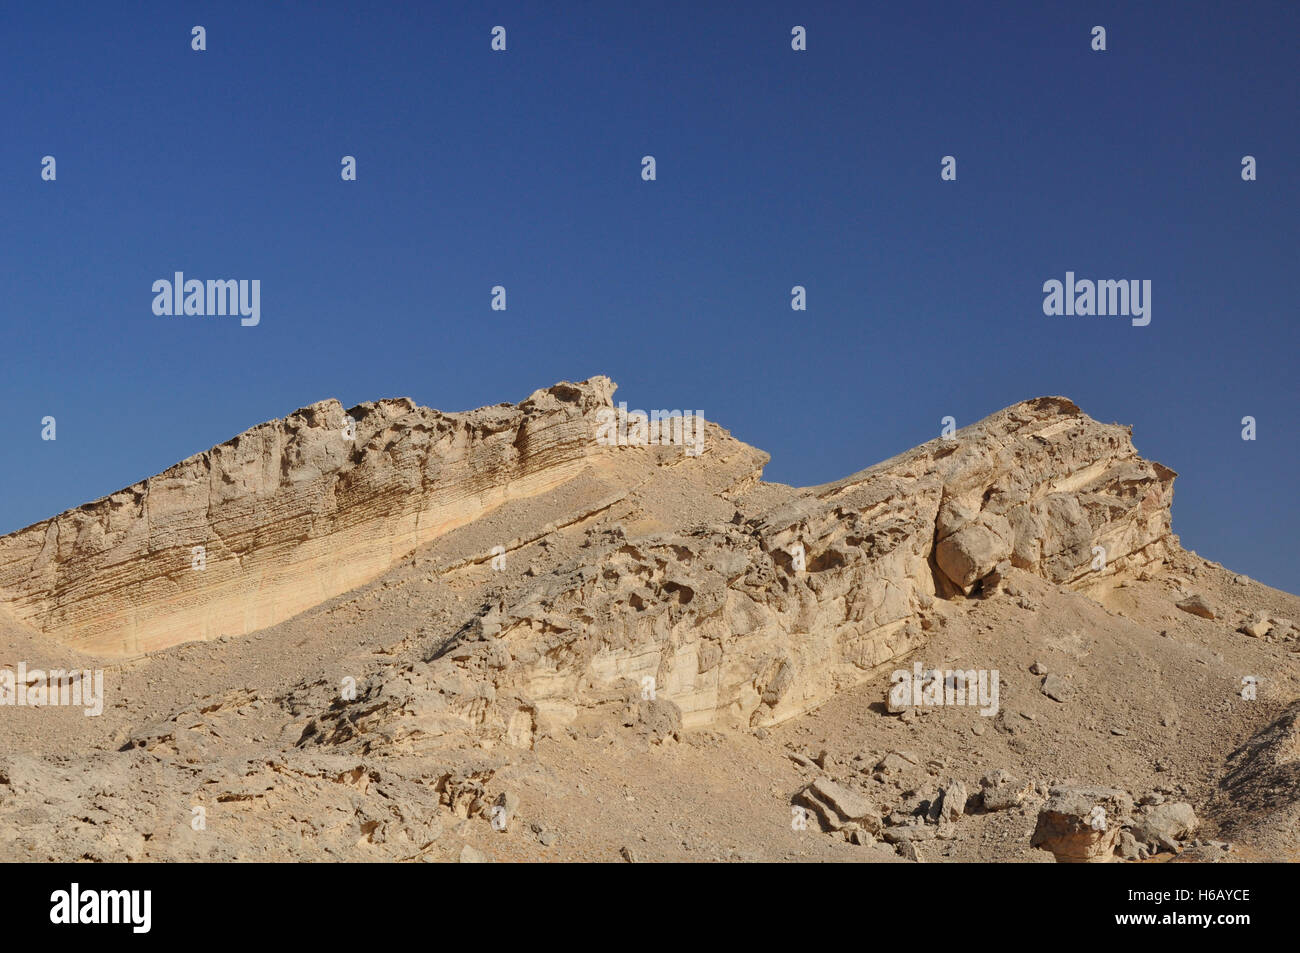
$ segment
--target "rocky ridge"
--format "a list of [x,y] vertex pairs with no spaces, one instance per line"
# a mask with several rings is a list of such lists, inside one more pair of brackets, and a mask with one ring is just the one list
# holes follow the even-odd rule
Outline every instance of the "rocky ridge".
[[[1248,817],[1198,794],[1224,830],[1248,831],[1266,814],[1274,831],[1295,823],[1295,805],[1272,794],[1288,771],[1293,730],[1279,705],[1291,700],[1292,601],[1185,553],[1169,530],[1173,472],[1136,454],[1128,428],[1095,422],[1062,397],[1032,399],[835,483],[800,489],[761,482],[766,456],[709,422],[700,456],[676,446],[607,446],[595,439],[600,412],[612,408],[613,383],[599,378],[538,391],[523,403],[445,415],[400,400],[351,409],[329,401],[263,426],[123,492],[0,539],[0,626],[22,657],[107,665],[116,700],[103,720],[52,710],[13,712],[15,754],[0,766],[0,850],[13,857],[48,823],[42,856],[140,857],[251,856],[312,856],[463,859],[475,819],[554,850],[555,821],[509,819],[546,814],[538,790],[596,811],[580,778],[611,757],[626,785],[647,765],[729,755],[739,778],[766,764],[822,718],[841,710],[861,739],[902,730],[944,746],[923,757],[889,745],[848,757],[794,751],[773,794],[812,823],[879,859],[963,849],[963,831],[1039,809],[1043,855],[1071,859],[1151,856],[1188,835],[1157,808],[1200,788],[1157,782],[1177,758],[1119,779],[1096,762],[1061,771],[1070,750],[1053,719],[1075,720],[1084,694],[1118,723],[1176,725],[1156,688],[1128,714],[1088,690],[1171,673],[1226,681],[1230,700],[1241,671],[1265,672],[1259,717],[1243,707],[1223,736],[1240,740],[1225,782],[1260,802]],[[972,710],[890,710],[881,683],[892,667],[956,654],[1002,672],[1003,712],[986,720]],[[87,756],[71,773],[40,746],[61,717]],[[225,826],[204,837],[175,826],[197,804],[226,817]],[[1017,773],[960,763],[974,738]],[[1152,639],[1159,662],[1106,666]],[[1022,740],[1035,719],[1057,734],[1042,747]],[[84,819],[69,827],[33,798]],[[189,568],[194,544],[209,550],[206,569]],[[108,793],[116,787],[142,795],[128,806]],[[285,811],[310,825],[289,837]],[[1174,609],[1196,596],[1209,614]],[[1098,806],[1114,821],[1095,837]],[[1062,761],[1046,777],[1027,768]],[[1128,746],[1123,728],[1101,734]],[[188,685],[200,664],[214,673]]]

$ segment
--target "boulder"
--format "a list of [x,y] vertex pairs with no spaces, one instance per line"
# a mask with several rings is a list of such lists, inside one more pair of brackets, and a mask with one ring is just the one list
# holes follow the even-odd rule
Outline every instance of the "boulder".
[[637,702],[636,718],[635,722],[639,732],[649,738],[652,742],[659,743],[670,738],[678,741],[682,727],[682,714],[678,705],[669,699],[659,697],[654,699],[642,699]]
[[1273,621],[1264,612],[1255,612],[1249,620],[1240,627],[1238,631],[1255,638],[1262,638],[1268,635],[1274,627]]
[[1131,827],[1132,834],[1139,843],[1176,852],[1179,848],[1179,842],[1190,836],[1198,827],[1198,819],[1191,805],[1181,802],[1147,805],[1141,808]]
[[1041,686],[1041,693],[1057,702],[1065,702],[1070,694],[1069,684],[1061,676],[1054,674],[1048,674],[1043,679]]
[[1112,860],[1117,839],[1132,808],[1132,799],[1124,792],[1113,788],[1082,786],[1064,786],[1051,789],[1048,800],[1040,810],[1030,846],[1051,851],[1057,861],[1063,863],[1087,863],[1108,862]]
[[1007,810],[1022,805],[1033,791],[1033,783],[1015,777],[1005,770],[997,770],[981,779],[982,800],[985,811]]
[[995,569],[998,564],[1010,556],[1012,535],[1007,519],[987,513],[977,522],[971,523],[940,542],[935,549],[936,562],[947,578],[964,591],[969,591],[974,584]]
[[952,822],[958,820],[964,813],[969,794],[965,784],[955,779],[946,782],[943,788],[939,803],[938,818],[940,822],[947,821]]
[[1146,846],[1139,843],[1130,831],[1124,830],[1119,833],[1116,843],[1115,854],[1120,860],[1144,860],[1149,858],[1150,852]]
[[1206,598],[1198,592],[1176,603],[1176,607],[1183,611],[1196,616],[1210,620],[1215,619],[1216,613]]
[[873,834],[881,830],[881,816],[867,798],[828,778],[823,777],[816,780],[800,793],[797,799],[815,811],[829,830],[839,830],[852,822],[857,828]]

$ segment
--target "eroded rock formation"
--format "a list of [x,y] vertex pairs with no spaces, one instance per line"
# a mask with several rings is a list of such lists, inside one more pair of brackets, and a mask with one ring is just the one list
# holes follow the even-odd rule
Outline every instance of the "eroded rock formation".
[[0,539],[0,600],[14,616],[51,637],[92,653],[129,656],[188,641],[244,634],[270,626],[378,576],[422,544],[515,498],[541,493],[573,477],[595,451],[590,411],[608,404],[613,385],[599,378],[583,386],[561,385],[536,393],[517,406],[501,405],[463,414],[443,414],[402,399],[366,403],[347,411],[335,399],[315,403],[279,420],[265,423],[142,482]]
[[[759,482],[766,456],[709,423],[702,456],[672,446],[608,446],[596,441],[598,411],[612,406],[613,383],[596,378],[537,392],[520,404],[447,415],[396,399],[353,408],[356,436],[348,440],[343,406],[328,400],[257,428],[144,482],[0,540],[0,592],[4,608],[49,637],[95,653],[130,655],[178,643],[255,632],[373,579],[429,543],[470,524],[487,524],[499,506],[532,501],[494,551],[485,545],[456,565],[481,566],[496,553],[559,532],[582,533],[578,556],[547,574],[502,583],[458,626],[417,651],[403,668],[363,687],[369,704],[325,714],[308,734],[317,742],[354,734],[365,717],[404,720],[418,733],[460,724],[497,741],[527,748],[540,725],[573,722],[584,709],[651,699],[679,711],[681,727],[771,725],[807,710],[924,643],[935,599],[976,597],[1013,565],[1059,584],[1085,586],[1161,561],[1169,550],[1172,471],[1138,457],[1126,428],[1096,423],[1063,397],[1033,399],[833,484],[800,490]],[[206,568],[191,568],[195,546],[205,547]],[[623,519],[597,518],[618,501]]]

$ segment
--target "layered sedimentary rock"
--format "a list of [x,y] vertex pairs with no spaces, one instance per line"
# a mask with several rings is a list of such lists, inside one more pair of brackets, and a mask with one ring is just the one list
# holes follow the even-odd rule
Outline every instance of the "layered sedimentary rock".
[[443,414],[402,399],[363,404],[348,411],[335,399],[312,404],[280,420],[265,423],[140,483],[0,539],[0,606],[47,635],[86,651],[107,655],[133,655],[187,641],[245,634],[274,624],[378,576],[422,544],[515,498],[540,493],[576,476],[596,448],[591,410],[608,404],[612,386],[603,377],[580,387],[561,385],[536,393],[517,406],[501,405],[463,414]]
[[[628,705],[629,717],[675,729],[717,724],[763,727],[804,712],[925,643],[937,599],[977,598],[1014,566],[1065,586],[1086,587],[1159,562],[1177,545],[1169,530],[1173,472],[1136,455],[1127,428],[1096,423],[1063,397],[1033,399],[836,483],[802,490],[759,482],[766,456],[710,423],[698,457],[676,446],[613,446],[597,440],[599,412],[612,407],[613,384],[597,378],[537,392],[528,401],[462,414],[441,414],[400,399],[355,407],[356,437],[347,441],[343,407],[328,401],[258,428],[141,484],[0,540],[0,600],[5,608],[49,637],[98,652],[131,654],[192,639],[251,633],[373,579],[414,552],[512,512],[499,536],[502,550],[553,537],[568,556],[537,571],[464,581],[477,600],[443,631],[424,633],[362,683],[357,705],[339,706],[314,698],[294,707],[320,707],[301,744],[343,742],[382,722],[384,738],[431,737],[468,729],[485,742],[530,747],[539,728],[573,722],[592,710]],[[492,550],[485,544],[439,571],[480,573]],[[192,547],[206,546],[206,569],[192,570]]]
[[[572,723],[586,711],[628,703],[631,718],[646,718],[646,699],[670,708],[686,729],[709,725],[766,726],[800,714],[924,644],[936,598],[969,598],[1013,564],[1058,583],[1084,587],[1160,562],[1176,544],[1168,525],[1173,472],[1138,458],[1125,427],[1099,425],[1062,398],[1045,398],[1014,406],[946,440],[939,440],[834,484],[775,495],[738,483],[722,494],[731,519],[701,519],[674,532],[635,533],[624,523],[588,526],[577,558],[553,572],[492,595],[462,629],[392,676],[368,686],[364,712],[327,712],[313,741],[344,740],[382,723],[395,736],[438,735],[466,723],[483,736],[526,747],[539,727]],[[630,503],[646,506],[691,478],[688,463],[679,462],[646,477]]]

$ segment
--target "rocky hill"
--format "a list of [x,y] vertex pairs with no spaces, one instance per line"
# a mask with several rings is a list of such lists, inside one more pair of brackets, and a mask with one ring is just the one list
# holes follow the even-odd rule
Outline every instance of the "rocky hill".
[[[446,414],[397,399],[345,408],[328,400],[259,426],[143,482],[0,539],[0,642],[12,667],[104,670],[104,714],[89,718],[71,707],[0,707],[14,744],[0,771],[0,858],[671,859],[1046,859],[1286,857],[1296,843],[1297,601],[1183,551],[1170,528],[1173,470],[1138,456],[1127,427],[1096,422],[1063,397],[1033,399],[832,484],[799,489],[761,481],[767,457],[712,422],[644,428],[619,414],[608,378],[541,389],[521,403]],[[983,677],[986,691],[978,706],[954,699]],[[898,670],[917,674],[910,701],[897,695]]]

